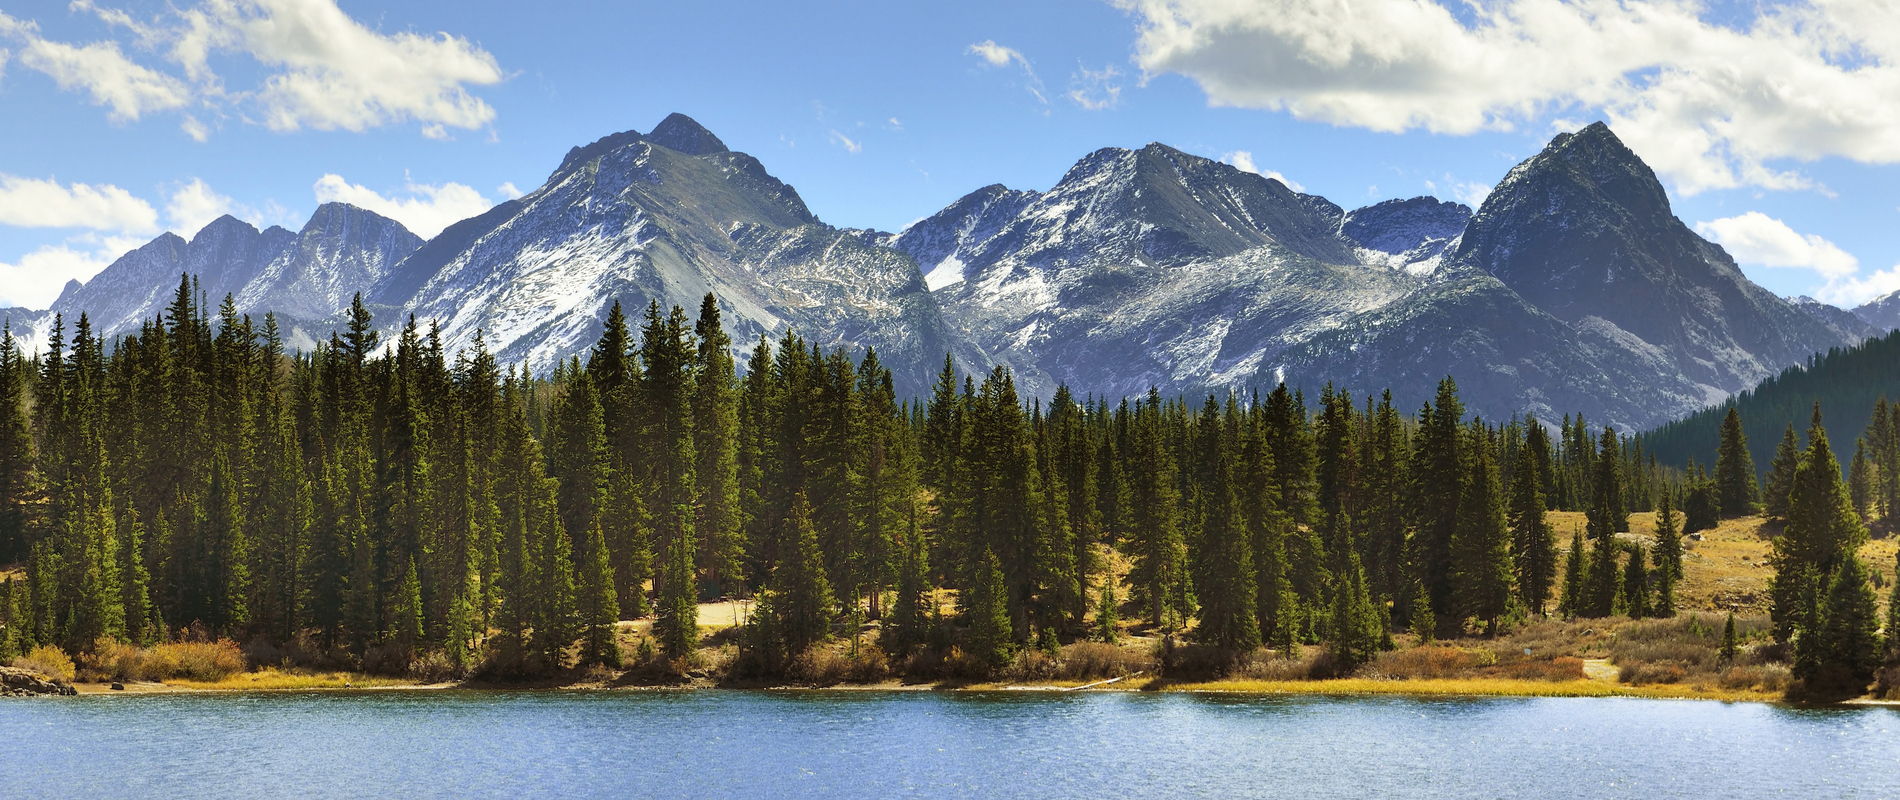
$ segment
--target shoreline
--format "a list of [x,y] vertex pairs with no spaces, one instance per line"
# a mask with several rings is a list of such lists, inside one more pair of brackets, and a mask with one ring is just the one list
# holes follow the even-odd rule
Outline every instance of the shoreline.
[[[1253,680],[1180,681],[1144,676],[1101,686],[1082,681],[1022,683],[903,682],[845,683],[820,686],[787,684],[783,685],[732,686],[706,682],[671,684],[614,684],[595,681],[541,685],[517,685],[455,682],[419,683],[355,676],[348,680],[277,685],[232,679],[215,683],[185,682],[134,682],[114,691],[109,683],[73,683],[80,696],[134,696],[208,694],[269,694],[307,692],[439,692],[656,691],[819,692],[1074,693],[1165,693],[1243,697],[1360,697],[1383,696],[1425,698],[1593,698],[1615,697],[1790,704],[1782,695],[1767,692],[1722,690],[1682,685],[1633,686],[1589,679],[1556,682],[1524,680],[1474,679],[1383,680],[1355,678],[1271,681]],[[1899,707],[1900,701],[1858,698],[1841,705]]]

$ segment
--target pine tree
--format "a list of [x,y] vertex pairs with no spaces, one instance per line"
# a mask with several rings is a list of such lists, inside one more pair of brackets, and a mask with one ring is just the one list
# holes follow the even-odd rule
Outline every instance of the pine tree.
[[1719,656],[1723,663],[1734,663],[1739,655],[1739,643],[1734,614],[1731,610],[1727,616]]
[[681,658],[697,647],[697,593],[695,567],[698,550],[695,532],[696,468],[690,397],[692,355],[683,311],[677,307],[664,318],[656,301],[650,305],[640,351],[645,369],[642,390],[647,418],[645,437],[651,450],[649,466],[652,483],[647,507],[652,516],[662,564],[655,586],[659,600],[654,632],[668,658]]
[[1866,569],[1857,556],[1850,555],[1843,559],[1828,582],[1818,627],[1802,634],[1797,646],[1807,657],[1797,659],[1795,677],[1803,683],[1805,691],[1822,696],[1853,696],[1863,693],[1882,661],[1877,633],[1876,598],[1868,583]]
[[590,527],[581,558],[580,613],[583,623],[580,663],[617,667],[621,665],[621,654],[616,638],[619,604],[614,584],[614,577],[605,537],[600,525],[596,523]]
[[1774,561],[1777,573],[1771,586],[1771,616],[1776,623],[1777,639],[1786,642],[1799,626],[1806,609],[1819,602],[1813,593],[1826,587],[1798,577],[1806,573],[1825,580],[1866,541],[1867,532],[1843,482],[1840,465],[1832,453],[1817,404],[1808,435],[1809,443],[1794,470],[1787,499],[1786,526],[1775,542]]
[[1675,616],[1675,586],[1683,576],[1682,566],[1683,548],[1675,513],[1669,492],[1665,489],[1661,495],[1657,513],[1656,546],[1653,555],[1656,598],[1652,611],[1654,616],[1666,618]]
[[1129,549],[1135,563],[1129,577],[1148,612],[1151,625],[1174,627],[1192,611],[1186,551],[1179,524],[1179,487],[1174,458],[1164,442],[1161,402],[1158,393],[1151,389],[1147,400],[1136,407],[1130,469],[1131,501]]
[[1613,534],[1595,540],[1579,598],[1578,616],[1595,618],[1609,616],[1615,613],[1620,593],[1622,577],[1618,562],[1618,556],[1621,546]]
[[1109,644],[1116,644],[1120,639],[1119,622],[1119,602],[1115,588],[1116,580],[1110,575],[1105,578],[1099,591],[1094,629],[1094,638],[1098,641]]
[[692,423],[695,464],[695,486],[698,496],[695,532],[700,544],[700,565],[706,570],[708,586],[716,591],[730,591],[741,574],[743,520],[740,507],[738,387],[731,350],[731,340],[723,328],[719,306],[713,293],[704,297],[695,326],[697,348],[693,363]]
[[1002,572],[994,553],[986,552],[979,560],[974,583],[970,588],[971,597],[964,615],[970,620],[964,636],[964,653],[979,669],[994,670],[1006,663],[1015,651],[1010,631],[1010,620],[1003,595],[1005,591]]
[[421,595],[421,583],[415,558],[410,558],[389,604],[391,609],[389,627],[385,633],[385,638],[402,648],[404,652],[413,655],[421,645],[424,639],[423,601]]
[[1573,538],[1565,559],[1565,577],[1559,605],[1559,614],[1567,617],[1583,616],[1584,607],[1584,587],[1587,571],[1582,533],[1580,529],[1573,531]]
[[1643,549],[1640,544],[1632,546],[1629,558],[1626,562],[1621,589],[1621,603],[1624,614],[1634,619],[1650,616],[1649,574]]
[[1463,493],[1462,480],[1467,471],[1464,463],[1462,425],[1463,407],[1457,396],[1455,382],[1448,376],[1439,383],[1435,400],[1420,413],[1419,432],[1414,441],[1413,465],[1415,516],[1418,528],[1414,539],[1415,557],[1419,577],[1427,591],[1431,607],[1441,626],[1458,619],[1453,600],[1451,543],[1460,518],[1458,502]]
[[1363,569],[1355,555],[1349,555],[1335,583],[1329,638],[1333,645],[1334,669],[1340,675],[1350,674],[1357,666],[1369,662],[1378,650],[1383,632],[1382,621],[1370,598]]
[[929,640],[928,629],[932,616],[933,594],[929,585],[929,571],[926,546],[922,534],[913,521],[910,533],[904,546],[904,555],[898,575],[895,601],[891,609],[888,625],[879,640],[889,654],[895,657],[903,657]]
[[1865,439],[1857,439],[1854,455],[1850,463],[1848,485],[1852,506],[1864,521],[1871,517],[1874,495],[1874,481],[1872,464],[1866,453],[1867,447]]
[[1885,623],[1886,643],[1885,653],[1888,661],[1900,661],[1900,553],[1896,553],[1896,562],[1893,583],[1890,593]]
[[1620,464],[1621,445],[1615,431],[1605,426],[1602,433],[1594,475],[1592,500],[1587,512],[1587,533],[1591,539],[1611,538],[1615,533],[1628,530],[1627,515],[1624,505]]
[[1739,412],[1735,406],[1730,405],[1722,425],[1715,477],[1720,514],[1729,518],[1746,516],[1755,512],[1757,489],[1755,468],[1748,447]]
[[1486,432],[1481,422],[1473,421],[1470,435],[1468,475],[1464,482],[1464,492],[1458,503],[1459,519],[1453,537],[1451,553],[1455,619],[1460,628],[1464,619],[1475,619],[1483,623],[1487,634],[1496,634],[1499,621],[1508,609],[1512,593],[1510,547],[1511,535],[1505,519],[1504,501]]
[[[1201,604],[1197,637],[1217,648],[1234,652],[1249,652],[1262,644],[1254,606],[1256,592],[1252,546],[1237,492],[1238,454],[1231,445],[1223,447],[1219,441],[1235,442],[1239,436],[1239,412],[1230,402],[1226,416],[1228,430],[1222,432],[1218,418],[1206,422],[1214,427],[1213,466],[1207,485],[1200,488],[1208,495],[1203,508],[1202,546],[1207,578],[1200,587]],[[1341,556],[1352,552],[1349,546],[1341,549]]]
[[802,494],[794,497],[786,518],[788,546],[774,572],[772,582],[775,610],[778,616],[778,628],[788,653],[792,658],[803,654],[810,646],[828,639],[836,601],[825,573],[818,535],[811,521],[809,505]]
[[1764,488],[1764,514],[1772,519],[1786,519],[1788,514],[1788,499],[1793,487],[1794,474],[1800,460],[1800,450],[1797,445],[1793,424],[1791,422],[1785,429],[1771,464],[1767,482]]
[[1510,494],[1510,518],[1515,578],[1520,602],[1525,609],[1539,616],[1545,616],[1557,569],[1554,533],[1546,518],[1547,501],[1542,489],[1548,451],[1547,434],[1533,418],[1527,426],[1526,441],[1512,471]]

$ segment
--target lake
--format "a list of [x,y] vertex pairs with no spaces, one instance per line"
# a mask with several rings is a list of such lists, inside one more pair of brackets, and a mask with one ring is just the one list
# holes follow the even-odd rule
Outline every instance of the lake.
[[1769,705],[1617,698],[1560,699],[1256,698],[1127,693],[923,692],[554,691],[550,692],[382,691],[236,695],[208,694],[42,698],[0,702],[0,797],[374,797],[1095,798],[1099,797],[1510,798],[1900,797],[1900,712],[1887,709],[1799,709]]

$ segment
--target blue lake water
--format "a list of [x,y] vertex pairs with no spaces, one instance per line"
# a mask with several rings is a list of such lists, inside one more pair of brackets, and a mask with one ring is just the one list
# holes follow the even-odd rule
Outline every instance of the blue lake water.
[[384,692],[46,697],[0,702],[0,798],[298,797],[1009,798],[1881,798],[1900,797],[1900,712],[1887,709],[1799,709],[1769,705],[1627,699],[1248,698],[1127,693],[751,692],[724,691]]

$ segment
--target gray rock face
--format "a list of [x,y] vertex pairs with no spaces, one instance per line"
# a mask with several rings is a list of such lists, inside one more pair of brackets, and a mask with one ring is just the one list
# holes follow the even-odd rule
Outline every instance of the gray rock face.
[[1883,334],[1900,327],[1900,291],[1896,291],[1853,309],[1854,315],[1869,324],[1879,333]]
[[1367,252],[1361,255],[1367,260],[1383,261],[1401,266],[1424,263],[1437,257],[1461,234],[1472,216],[1471,210],[1462,204],[1429,197],[1390,200],[1353,210],[1343,218],[1339,233]]
[[1848,310],[1829,304],[1808,296],[1804,295],[1790,299],[1795,308],[1836,330],[1851,334],[1853,338],[1860,339],[1870,338],[1886,333],[1888,329],[1881,329],[1859,315],[1857,310]]
[[[385,277],[396,260],[414,251],[421,241],[395,221],[353,206],[335,203],[322,205],[297,234],[276,226],[262,231],[228,215],[209,223],[188,241],[169,232],[119,258],[86,283],[70,282],[50,308],[15,326],[30,348],[45,338],[56,315],[60,315],[69,332],[81,313],[87,314],[95,332],[107,339],[135,331],[144,323],[158,318],[173,297],[182,275],[195,276],[201,295],[214,309],[224,296],[232,295],[241,314],[275,312],[289,324],[322,324],[347,305],[352,294]],[[307,334],[291,344],[310,344]]]
[[455,346],[470,343],[478,330],[498,357],[540,372],[592,346],[613,301],[637,316],[651,301],[695,309],[707,291],[719,296],[736,349],[748,353],[754,338],[793,330],[824,347],[875,348],[906,388],[918,391],[946,352],[955,352],[968,367],[980,367],[986,361],[950,332],[912,259],[881,244],[877,234],[828,227],[813,215],[793,188],[774,178],[750,155],[731,151],[690,119],[674,114],[648,137],[629,130],[572,150],[541,188],[476,218],[456,224],[400,264],[370,295],[379,303],[442,322],[445,341]]
[[71,685],[35,671],[12,667],[0,666],[0,697],[16,697],[49,695],[54,696],[77,696],[77,691]]
[[1259,389],[1282,380],[1310,390],[1329,380],[1358,393],[1391,387],[1402,404],[1421,402],[1447,373],[1457,378],[1473,411],[1489,416],[1583,412],[1594,420],[1636,429],[1715,402],[1814,352],[1864,337],[1865,327],[1809,313],[1745,280],[1728,256],[1677,221],[1653,173],[1600,124],[1558,138],[1505,177],[1478,212],[1431,198],[1390,201],[1345,213],[1332,204],[1231,167],[1155,145],[1136,151],[1108,149],[1087,156],[1045,194],[987,186],[891,240],[922,263],[951,322],[980,348],[1017,370],[1034,393],[1061,383],[1113,395],[1159,386],[1164,392]]
[[1610,325],[1665,354],[1672,371],[1703,387],[1702,402],[1744,389],[1813,353],[1855,338],[1853,332],[1838,330],[1748,280],[1721,248],[1702,239],[1673,215],[1663,189],[1651,170],[1600,122],[1574,133],[1560,135],[1541,153],[1517,166],[1493,191],[1464,232],[1459,246],[1449,257],[1493,275],[1533,305],[1572,325]]

